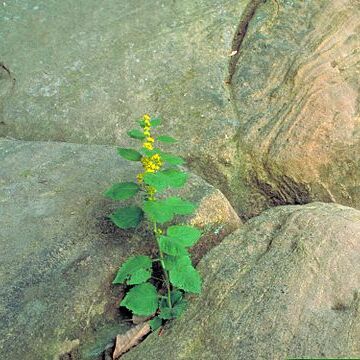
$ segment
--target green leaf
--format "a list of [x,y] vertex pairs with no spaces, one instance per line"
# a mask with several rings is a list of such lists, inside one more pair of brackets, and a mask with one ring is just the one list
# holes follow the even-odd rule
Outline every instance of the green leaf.
[[137,129],[133,129],[127,132],[127,134],[132,138],[141,140],[145,139],[145,136],[142,131],[141,131]]
[[178,318],[184,311],[185,310],[187,306],[187,302],[183,298],[183,294],[180,290],[175,290],[171,292],[171,302],[172,306],[170,309],[168,302],[168,300],[164,298],[161,300],[159,308],[160,310],[159,318],[167,320],[168,319]]
[[162,323],[162,319],[157,316],[158,317],[154,317],[151,321],[150,319],[150,326],[152,331],[156,331],[157,329],[161,327]]
[[168,308],[169,307],[164,307],[166,308],[161,309],[159,314],[159,318],[166,320],[171,319],[173,318],[172,313],[172,309]]
[[[170,292],[170,299],[172,306],[174,306],[181,301],[183,297],[183,293],[181,290],[175,289]],[[168,302],[168,296],[164,296],[166,297],[162,297],[160,302],[159,307],[160,310],[169,307]]]
[[142,155],[138,152],[136,150],[124,148],[118,148],[118,154],[122,157],[127,160],[134,161],[140,161],[142,157]]
[[160,152],[162,153],[160,154],[163,160],[167,162],[172,165],[183,165],[185,162],[186,161],[182,158],[181,157],[170,154],[164,152]]
[[121,300],[120,306],[124,306],[133,312],[133,314],[141,316],[149,316],[153,314],[157,310],[158,306],[158,295],[156,289],[152,284],[148,283],[142,283],[144,284],[136,285],[130,289],[122,301]]
[[181,301],[183,296],[183,292],[179,290],[172,290],[170,295],[171,297],[171,301],[172,305],[176,305],[179,301]]
[[180,303],[174,306],[170,309],[171,308],[164,308],[160,310],[159,318],[166,320],[172,319],[176,319],[177,318],[186,310],[187,306],[187,302],[186,300],[182,300]]
[[173,256],[167,255],[164,257],[164,261],[165,269],[169,271],[170,269],[171,271],[174,267],[181,266],[188,266],[188,265],[192,266],[192,263],[190,258],[189,255],[183,256]]
[[136,183],[132,182],[126,182],[122,183],[119,183],[115,184],[103,194],[106,196],[114,200],[124,200],[129,198],[135,195],[140,189],[138,185]]
[[162,224],[173,219],[173,212],[171,208],[166,204],[164,200],[160,200],[156,201],[144,201],[143,208],[144,211],[151,221],[156,222]]
[[[159,118],[154,118],[150,120],[151,127],[155,127],[161,124],[161,119]],[[143,119],[140,119],[139,122],[139,124],[141,127],[145,127],[145,123]]]
[[112,284],[121,284],[126,283],[130,285],[140,284],[147,281],[151,277],[152,269],[152,260],[147,256],[135,256],[128,259],[120,268]]
[[145,148],[141,148],[140,151],[143,155],[149,157],[155,154],[158,154],[159,153],[159,149],[156,149],[156,148],[152,150],[149,150]]
[[181,300],[180,302],[175,305],[172,309],[172,312],[173,318],[179,318],[183,312],[187,309],[187,301],[185,300]]
[[153,186],[157,191],[162,191],[169,187],[169,180],[167,176],[165,175],[160,171],[161,172],[151,173],[145,173],[145,174],[143,179],[146,184],[149,185]]
[[186,172],[182,172],[175,169],[167,169],[160,172],[168,178],[168,183],[169,183],[171,187],[178,188],[183,186],[186,182],[188,178],[188,174]]
[[161,124],[161,119],[159,118],[154,118],[150,120],[151,126],[151,127],[155,127]]
[[174,143],[178,141],[174,138],[170,136],[164,135],[160,135],[162,136],[159,136],[155,139],[161,142],[168,143]]
[[143,210],[151,221],[155,221],[162,224],[168,221],[172,220],[175,214],[182,215],[187,215],[192,214],[196,207],[195,205],[178,197],[171,197],[166,199],[154,201],[145,201],[143,206]]
[[110,215],[111,220],[120,228],[125,229],[135,227],[139,224],[143,217],[143,212],[141,208],[133,206],[135,207],[126,207],[117,209],[112,215]]
[[165,253],[169,255],[176,256],[181,256],[188,255],[188,253],[184,246],[182,244],[180,240],[171,238],[166,236],[160,236],[159,238],[159,242],[160,250]]
[[179,240],[184,247],[188,247],[192,246],[198,241],[201,236],[201,231],[198,229],[191,226],[185,225],[173,225],[175,226],[170,226],[167,230],[167,235],[171,238]]
[[193,213],[196,208],[196,205],[188,201],[183,200],[179,197],[170,197],[166,199],[165,198],[164,203],[170,208],[171,208],[174,214],[183,215],[189,215]]
[[188,264],[184,256],[184,260],[179,260],[176,265],[169,272],[170,282],[176,287],[185,291],[193,293],[201,293],[201,278],[197,270],[193,266]]
[[155,187],[157,191],[162,191],[169,187],[179,188],[184,185],[188,177],[187,173],[183,172],[173,169],[169,169],[161,171],[154,173],[146,173],[144,177],[144,182],[149,185]]

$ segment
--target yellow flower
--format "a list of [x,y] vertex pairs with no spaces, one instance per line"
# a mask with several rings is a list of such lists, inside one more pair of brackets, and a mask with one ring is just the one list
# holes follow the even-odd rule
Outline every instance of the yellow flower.
[[147,114],[146,113],[143,117],[144,121],[150,121],[151,117]]
[[161,163],[161,158],[159,154],[155,154],[151,156],[151,159],[152,161]]
[[143,181],[144,174],[142,173],[141,173],[137,175],[137,179],[138,183],[142,183]]
[[154,138],[153,138],[150,136],[149,136],[146,138],[147,142],[153,143],[154,142]]
[[143,143],[143,147],[149,150],[153,150],[153,147],[152,143],[148,142],[144,142],[146,143]]
[[148,195],[148,199],[151,200],[155,200],[155,196],[154,196],[156,192],[157,192],[155,188],[151,186],[146,186],[146,190]]

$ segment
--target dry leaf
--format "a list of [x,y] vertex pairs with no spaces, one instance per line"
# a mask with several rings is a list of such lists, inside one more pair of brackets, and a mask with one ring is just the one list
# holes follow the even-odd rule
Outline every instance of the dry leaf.
[[239,52],[237,50],[233,50],[229,55],[231,57],[237,54]]
[[117,359],[124,353],[139,343],[142,338],[150,332],[150,326],[148,322],[137,325],[129,330],[123,335],[117,335],[115,345],[113,356],[113,360]]

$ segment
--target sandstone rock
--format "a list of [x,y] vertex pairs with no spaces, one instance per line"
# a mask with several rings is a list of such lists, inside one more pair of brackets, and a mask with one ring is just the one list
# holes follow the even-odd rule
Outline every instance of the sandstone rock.
[[235,190],[231,195],[232,202],[242,214],[254,215],[267,207],[282,204],[301,204],[315,199],[327,202],[336,202],[360,209],[360,96],[360,9],[359,2],[350,0],[300,1],[279,1],[267,1],[259,7],[250,23],[246,36],[240,48],[239,55],[231,83],[232,101],[240,123],[236,140],[236,166],[229,171],[228,184]]
[[[141,227],[134,232],[117,229],[106,218],[119,204],[105,199],[102,194],[113,182],[132,180],[138,171],[138,165],[123,161],[113,147],[44,142],[33,142],[0,140],[0,242],[1,246],[0,261],[0,359],[52,359],[58,354],[73,351],[80,344],[78,353],[81,358],[94,358],[115,335],[127,329],[118,313],[117,306],[121,293],[120,287],[112,288],[111,281],[122,261],[132,254],[148,254],[155,250],[146,228]],[[239,226],[239,220],[227,201],[218,191],[196,176],[192,176],[188,184],[181,192],[184,197],[199,204],[200,211],[190,220],[203,228],[204,236],[194,255],[199,259],[210,246],[216,244],[226,235]],[[207,219],[202,215],[205,211],[210,198],[218,202],[217,210],[211,207],[212,216]]]
[[80,143],[112,144],[126,141],[123,135],[132,125],[131,121],[146,112],[162,115],[166,122],[166,130],[182,137],[184,153],[190,146],[198,152],[203,147],[214,150],[215,143],[233,135],[236,123],[224,84],[232,38],[242,12],[249,0],[154,1],[140,0],[135,3],[124,0],[100,3],[95,0],[82,0],[75,3],[66,1],[39,4],[27,1],[7,2],[2,8],[0,31],[0,61],[6,65],[16,79],[16,85],[12,90],[10,76],[4,71],[0,85],[4,90],[0,92],[0,135],[29,140],[53,140]]
[[75,4],[67,0],[39,5],[23,1],[3,4],[0,31],[1,41],[0,78],[0,136],[31,140],[56,140],[80,143],[127,144],[125,132],[133,126],[131,120],[146,112],[163,115],[166,124],[159,130],[172,133],[180,139],[179,150],[188,158],[191,168],[224,193],[243,218],[248,218],[271,206],[285,204],[300,204],[315,200],[334,202],[360,208],[359,167],[360,160],[359,99],[359,43],[360,9],[356,0],[321,0],[317,1],[253,0],[157,2],[150,4],[145,0],[135,2],[121,1],[98,4],[95,0],[79,1]]
[[360,284],[360,211],[334,204],[312,203],[307,205],[275,207],[252,219],[240,229],[230,235],[202,259],[198,267],[204,278],[203,291],[200,297],[192,299],[189,309],[182,317],[169,325],[159,337],[156,333],[149,336],[144,342],[124,356],[124,360],[137,359],[184,359],[188,360],[211,359],[257,359],[316,358],[360,358],[359,294]]

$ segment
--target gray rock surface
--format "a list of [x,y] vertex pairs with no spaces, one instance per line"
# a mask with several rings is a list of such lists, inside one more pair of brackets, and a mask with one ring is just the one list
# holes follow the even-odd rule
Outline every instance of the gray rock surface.
[[[46,142],[33,142],[0,140],[0,285],[0,359],[53,359],[58,354],[70,352],[76,348],[81,359],[94,358],[115,335],[127,328],[117,310],[121,287],[112,288],[111,281],[122,261],[132,254],[150,254],[155,250],[149,233],[143,226],[135,231],[124,231],[116,228],[106,218],[119,204],[105,199],[102,194],[114,182],[131,181],[139,170],[139,165],[131,164],[118,156],[114,147]],[[196,176],[192,176],[188,184],[181,192],[184,197],[199,204],[199,210],[190,221],[198,225],[204,230],[203,244],[196,249],[195,254],[197,260],[211,247],[240,225],[239,219],[221,193]],[[216,211],[211,207],[212,217],[203,218],[206,207],[215,199],[219,205]]]
[[304,203],[315,200],[338,203],[360,208],[359,164],[360,160],[359,99],[359,43],[360,9],[356,0],[321,0],[303,1],[273,0],[265,2],[261,0],[161,1],[108,1],[100,3],[94,0],[64,1],[21,1],[5,2],[1,9],[0,42],[0,74],[0,136],[29,140],[49,140],[98,144],[126,144],[125,131],[132,127],[132,120],[146,112],[163,115],[165,125],[161,129],[180,138],[179,150],[188,158],[191,168],[224,193],[243,218],[249,218],[274,205]]
[[273,208],[250,220],[240,229],[230,235],[202,259],[198,267],[204,278],[203,291],[200,297],[194,298],[187,312],[163,331],[162,336],[153,333],[141,344],[125,355],[123,359],[184,359],[188,360],[211,359],[282,360],[288,358],[360,358],[360,325],[359,311],[360,269],[360,211],[334,204],[312,203],[304,206],[287,206]]
[[184,142],[196,149],[217,141],[220,134],[229,136],[237,123],[232,114],[224,84],[227,71],[227,62],[233,36],[239,17],[249,0],[154,1],[140,0],[134,2],[125,0],[100,2],[93,0],[65,1],[22,1],[8,2],[1,8],[0,29],[0,62],[4,63],[17,80],[13,89],[10,77],[2,68],[3,90],[0,94],[1,107],[0,112],[0,135],[29,140],[52,140],[80,143],[112,144],[125,141],[123,134],[132,126],[131,121],[144,113],[161,114],[166,121],[166,130],[181,136]]
[[[358,0],[319,0],[301,1],[279,0],[225,0],[171,1],[20,0],[1,2],[0,10],[0,136],[11,140],[0,140],[0,322],[0,358],[52,359],[56,354],[72,352],[73,356],[94,358],[113,334],[127,330],[115,309],[121,292],[108,286],[118,266],[129,254],[152,250],[143,228],[132,234],[115,229],[105,218],[116,205],[104,199],[101,194],[113,181],[131,179],[137,170],[118,158],[110,145],[132,143],[124,134],[144,112],[162,116],[164,123],[159,130],[179,138],[178,150],[188,159],[189,167],[215,187],[194,176],[182,195],[199,203],[199,211],[190,221],[206,230],[202,241],[194,250],[195,263],[226,235],[239,226],[239,220],[223,193],[243,218],[248,219],[269,207],[285,204],[299,204],[316,200],[339,203],[360,209],[360,126],[359,119],[360,9]],[[180,333],[182,337],[174,348],[180,358],[238,358],[272,358],[296,355],[325,356],[359,355],[359,333],[355,289],[358,285],[358,211],[336,206],[312,205],[301,207],[285,207],[266,212],[215,250],[201,265],[208,287],[183,320],[166,331],[160,341],[171,349]],[[132,354],[159,355],[155,335],[151,337]]]

